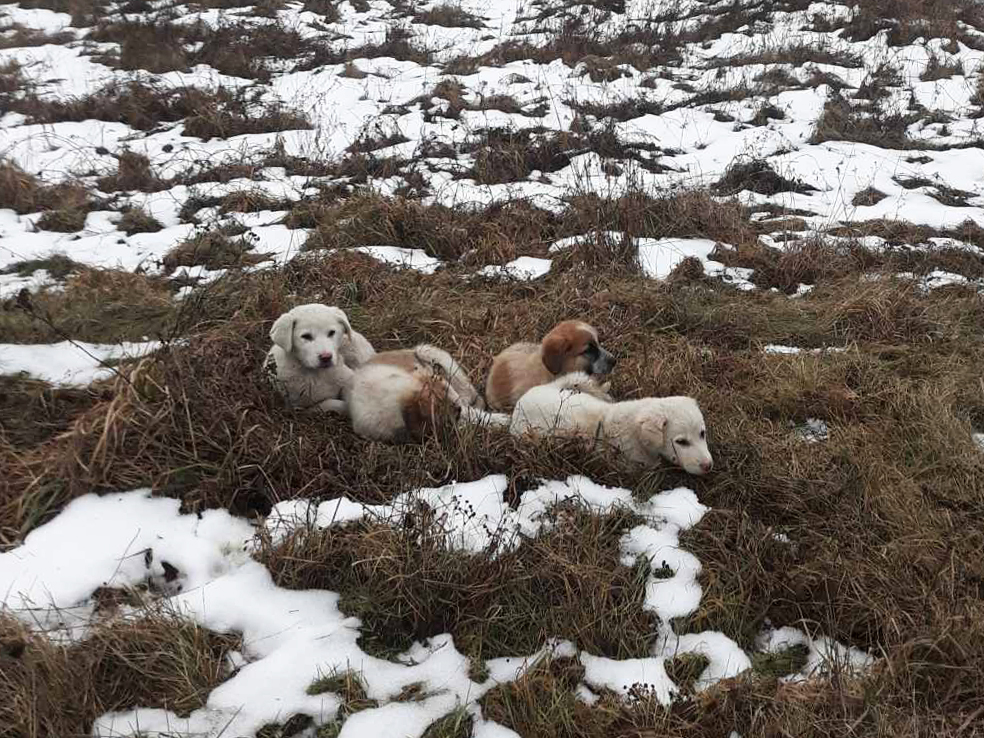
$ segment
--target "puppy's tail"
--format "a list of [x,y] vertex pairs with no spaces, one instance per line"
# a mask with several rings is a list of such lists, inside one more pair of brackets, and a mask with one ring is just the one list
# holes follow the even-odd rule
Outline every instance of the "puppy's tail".
[[432,345],[426,344],[420,344],[414,348],[415,359],[419,365],[433,369],[438,369],[446,378],[462,406],[476,407],[480,409],[484,409],[484,403],[464,370],[449,353]]
[[421,379],[417,390],[402,407],[402,413],[405,431],[410,439],[421,440],[428,434],[440,427],[457,421],[463,411],[453,391],[443,378],[431,375]]

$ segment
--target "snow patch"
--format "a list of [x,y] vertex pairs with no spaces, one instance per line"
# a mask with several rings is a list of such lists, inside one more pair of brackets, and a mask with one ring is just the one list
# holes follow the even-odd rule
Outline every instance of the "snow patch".
[[112,377],[116,373],[106,362],[143,358],[161,347],[158,341],[138,342],[125,342],[118,344],[97,344],[74,341],[63,341],[55,344],[0,344],[0,374],[11,375],[23,373],[59,386],[85,386],[97,380]]
[[398,267],[412,269],[427,274],[435,272],[442,264],[440,260],[427,254],[424,250],[381,245],[354,247],[350,250],[364,253],[379,261]]

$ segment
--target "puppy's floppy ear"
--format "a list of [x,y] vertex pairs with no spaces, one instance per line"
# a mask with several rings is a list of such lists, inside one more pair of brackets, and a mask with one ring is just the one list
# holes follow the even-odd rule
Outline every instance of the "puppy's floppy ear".
[[338,318],[342,325],[344,334],[347,338],[351,336],[352,330],[349,320],[345,312],[338,308],[337,312],[338,314]]
[[647,412],[641,420],[639,424],[640,429],[656,443],[660,447],[664,446],[666,429],[668,424],[668,417],[660,413],[651,412]]
[[552,333],[545,337],[541,345],[541,355],[543,363],[550,372],[555,375],[560,374],[563,369],[564,360],[571,350],[572,346],[571,340],[561,333]]
[[276,345],[289,354],[292,350],[292,342],[295,320],[289,311],[280,316],[271,327],[270,334],[271,341]]

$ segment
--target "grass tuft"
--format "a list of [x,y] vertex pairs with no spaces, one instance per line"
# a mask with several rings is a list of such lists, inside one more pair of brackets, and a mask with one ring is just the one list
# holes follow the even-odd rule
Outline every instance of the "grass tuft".
[[150,613],[143,617],[96,627],[84,640],[69,646],[55,645],[42,635],[32,634],[7,615],[0,617],[0,665],[0,723],[17,736],[55,736],[88,735],[94,719],[105,712],[136,707],[160,707],[184,716],[205,704],[207,694],[226,677],[225,653],[236,647],[236,639],[211,633],[167,613]]

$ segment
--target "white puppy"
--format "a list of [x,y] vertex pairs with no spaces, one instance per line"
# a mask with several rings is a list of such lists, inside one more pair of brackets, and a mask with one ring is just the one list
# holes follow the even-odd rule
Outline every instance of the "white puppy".
[[354,431],[364,438],[393,442],[420,440],[426,432],[443,422],[452,422],[461,418],[467,422],[480,423],[490,415],[482,410],[483,403],[465,371],[446,351],[423,343],[411,350],[400,350],[379,353],[357,370],[345,395]]
[[271,327],[270,337],[274,344],[267,355],[264,364],[268,376],[293,405],[305,408],[317,407],[326,411],[344,413],[346,408],[340,394],[352,379],[352,370],[362,365],[374,355],[375,351],[367,339],[352,329],[346,314],[341,309],[318,304],[307,304],[296,307],[280,316]]
[[713,462],[707,446],[705,422],[696,401],[688,397],[649,398],[612,403],[607,401],[602,390],[586,374],[576,373],[563,376],[550,383],[532,388],[520,398],[512,414],[510,432],[517,436],[526,433],[568,435],[601,440],[617,448],[634,463],[651,465],[664,458],[678,465],[690,474],[701,475],[712,470]]

